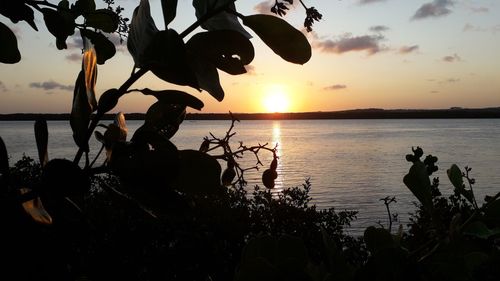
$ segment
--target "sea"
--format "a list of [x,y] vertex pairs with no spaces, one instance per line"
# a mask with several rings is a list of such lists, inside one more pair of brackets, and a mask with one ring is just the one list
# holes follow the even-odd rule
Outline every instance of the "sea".
[[[395,225],[407,225],[411,213],[415,211],[416,199],[402,182],[411,164],[405,160],[405,155],[411,153],[412,147],[420,146],[426,155],[431,154],[438,157],[437,165],[440,169],[432,176],[440,178],[440,189],[445,196],[454,191],[445,172],[454,163],[463,169],[466,165],[472,168],[471,175],[477,181],[473,188],[477,199],[482,203],[485,195],[494,195],[500,191],[500,119],[355,119],[349,120],[245,120],[236,123],[233,130],[236,134],[230,140],[235,150],[242,143],[247,146],[264,145],[271,148],[277,145],[279,159],[276,191],[304,184],[307,178],[311,183],[312,203],[321,209],[334,208],[338,211],[347,210],[358,210],[357,219],[347,231],[358,235],[367,226],[378,224],[387,226],[388,218],[382,198],[395,196],[396,202],[391,205],[391,212],[399,214]],[[7,146],[11,164],[26,155],[36,159],[37,155],[33,129],[34,121],[0,121],[0,134]],[[232,121],[212,120],[185,120],[171,141],[180,149],[198,149],[205,136],[224,137]],[[73,158],[77,150],[72,138],[72,133],[68,121],[48,121],[49,135],[49,158]],[[245,173],[249,191],[257,185],[262,186],[261,175],[271,162],[273,153],[263,150],[258,155],[263,165],[259,171],[251,170]],[[254,153],[247,152],[239,162],[245,167],[254,167],[257,163]],[[144,121],[132,120],[127,122],[130,137]],[[90,144],[91,148],[90,158],[93,158],[101,146],[93,137]],[[222,151],[213,150],[215,156]],[[103,157],[96,162],[102,163]],[[106,124],[112,121],[102,121]]]

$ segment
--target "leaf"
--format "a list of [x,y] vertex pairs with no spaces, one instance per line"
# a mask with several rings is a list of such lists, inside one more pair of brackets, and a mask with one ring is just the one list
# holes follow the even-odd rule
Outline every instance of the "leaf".
[[175,104],[179,105],[188,106],[195,109],[200,110],[202,109],[204,105],[202,101],[195,97],[189,94],[182,91],[172,90],[154,91],[148,88],[140,90],[144,95],[151,95],[155,97],[163,103],[170,104]]
[[21,55],[18,48],[17,39],[15,35],[7,26],[0,22],[0,62],[2,63],[13,64],[19,62],[21,58]]
[[135,8],[129,28],[129,32],[127,40],[127,47],[134,60],[136,67],[143,67],[145,64],[145,55],[146,50],[153,39],[158,30],[150,13],[150,6],[148,0],[141,0],[140,4]]
[[250,41],[240,33],[232,30],[217,30],[219,31],[203,32],[195,34],[186,44],[186,48],[190,51],[204,57],[218,68],[230,74],[235,75],[246,73],[244,66],[250,64],[254,57],[254,48]]
[[[46,225],[51,225],[52,223],[52,218],[48,212],[45,209],[40,198],[36,197],[35,199],[32,199],[22,203],[22,206],[24,210],[35,222]],[[23,194],[29,192],[29,189],[25,188],[21,188],[19,193]]]
[[96,8],[95,1],[93,0],[77,0],[73,6],[72,4],[72,9],[81,15],[86,14],[84,13],[89,13],[95,10]]
[[31,7],[30,7],[24,3],[26,1],[12,1],[4,0],[0,2],[0,14],[1,14],[10,19],[13,23],[17,23],[22,20],[26,21],[34,30],[38,31],[37,27],[34,21],[34,13]]
[[219,77],[216,67],[210,62],[192,52],[188,52],[188,61],[191,68],[194,72],[197,78],[198,82],[200,88],[208,92],[212,96],[219,101],[222,101],[224,97],[224,90],[220,84]]
[[395,246],[392,236],[388,231],[382,228],[377,228],[370,226],[365,230],[364,235],[364,240],[366,244],[369,251],[373,254],[385,249],[390,248]]
[[83,70],[81,70],[75,83],[74,95],[73,97],[72,110],[70,116],[70,123],[73,133],[73,138],[78,147],[88,152],[87,131],[88,125],[90,120],[90,116],[92,111],[89,103],[88,103],[86,86],[85,83],[85,75]]
[[[4,189],[4,187],[3,183],[7,184],[8,180],[9,172],[9,166],[8,155],[6,147],[4,142],[2,138],[0,136],[0,174],[2,175],[0,178],[0,188]],[[0,189],[0,194],[5,192],[6,190],[1,190]]]
[[192,87],[199,90],[197,78],[190,66],[187,59],[185,45],[182,39],[175,30],[171,29],[157,32],[147,49],[145,62],[156,76],[165,81],[179,85],[184,85]]
[[312,55],[311,47],[307,39],[303,33],[296,29],[284,20],[274,16],[259,14],[257,15],[245,16],[243,19],[243,24],[251,28],[263,41],[267,45],[277,54],[285,60],[292,63],[301,64],[308,62]]
[[174,185],[174,188],[181,192],[189,194],[212,194],[221,191],[220,177],[221,171],[221,167],[217,160],[208,154],[194,150],[179,150],[180,164],[179,175]]
[[[238,20],[237,16],[231,13],[224,11],[222,11],[209,18],[200,25],[203,29],[211,31],[218,30],[233,30],[239,32],[247,38],[251,38],[252,37],[243,27]],[[234,1],[228,0],[193,0],[193,5],[196,11],[196,17],[199,19],[212,11],[221,7],[225,6],[229,9],[236,11]]]
[[160,101],[158,101],[151,106],[148,110],[146,114],[145,121],[145,125],[152,128],[157,131],[161,131],[164,137],[168,139],[172,137],[176,133],[178,129],[180,124],[184,119],[186,113],[185,106],[172,104]]
[[168,26],[176,16],[176,14],[177,4],[178,0],[161,0],[163,14],[165,25],[166,30]]
[[407,175],[404,176],[403,181],[404,183],[417,198],[424,207],[426,209],[429,211],[432,209],[432,203],[431,186],[429,177],[427,172],[426,167],[421,161],[416,161],[411,167]]
[[48,131],[47,124],[46,120],[42,117],[39,117],[35,122],[34,126],[35,136],[36,143],[40,162],[40,164],[42,167],[46,165],[48,161]]
[[84,40],[85,50],[84,48],[82,63],[82,67],[85,74],[85,84],[87,100],[90,107],[91,112],[97,108],[97,103],[95,95],[95,86],[97,78],[96,52],[93,46],[90,42]]
[[90,40],[94,46],[96,52],[97,58],[97,64],[104,64],[106,60],[112,58],[116,53],[116,48],[114,44],[107,38],[103,34],[99,33],[86,29],[82,29],[81,34]]
[[460,191],[464,190],[465,187],[463,181],[462,173],[459,167],[455,164],[454,164],[447,170],[447,174],[450,181],[457,190]]
[[120,96],[118,89],[114,88],[113,89],[109,89],[102,94],[99,99],[97,108],[98,114],[102,115],[103,114],[113,109],[117,104],[119,100]]
[[474,236],[483,239],[487,239],[493,236],[496,236],[500,234],[500,227],[497,227],[493,229],[488,228],[483,222],[479,221],[474,221],[465,227],[463,231],[464,234]]
[[72,35],[74,32],[75,24],[74,19],[68,18],[64,13],[48,8],[41,8],[44,18],[45,23],[50,33],[56,37],[56,45],[58,49],[66,49],[67,47],[65,42],[68,36]]
[[106,9],[98,9],[96,10],[85,14],[86,24],[91,27],[102,30],[103,31],[109,33],[115,32],[118,28],[119,22],[119,17],[114,11]]

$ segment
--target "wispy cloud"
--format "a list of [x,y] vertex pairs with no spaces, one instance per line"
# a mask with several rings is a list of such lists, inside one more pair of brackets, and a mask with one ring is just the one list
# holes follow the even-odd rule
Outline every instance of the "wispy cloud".
[[246,65],[244,66],[247,72],[245,72],[249,75],[255,75],[257,74],[255,68],[256,67],[250,64],[248,65]]
[[[126,40],[125,39],[123,43],[120,43],[120,36],[115,33],[111,33],[113,34],[107,34],[105,35],[109,41],[110,41],[115,45],[117,52],[127,52]],[[67,43],[68,49],[82,49],[83,47],[83,42],[82,37],[78,34],[75,35],[71,37],[70,36],[70,40],[67,40]]]
[[266,14],[271,14],[271,11],[270,11],[274,4],[274,1],[263,1],[254,6],[254,8],[253,8],[256,12]]
[[362,5],[374,3],[387,1],[385,0],[359,0],[359,4]]
[[335,85],[331,85],[323,88],[325,90],[329,91],[333,91],[345,89],[347,88],[347,86],[343,84],[333,84]]
[[374,32],[379,33],[387,31],[391,28],[388,27],[383,25],[375,25],[377,26],[373,26],[368,29],[372,32]]
[[52,80],[48,81],[40,82],[33,82],[28,85],[32,88],[37,88],[42,89],[47,91],[52,90],[56,90],[56,89],[60,90],[69,91],[73,91],[74,87],[73,85],[64,85],[59,83]]
[[407,54],[415,52],[419,50],[419,45],[413,45],[411,46],[403,46],[399,48],[398,53],[401,54]]
[[462,31],[465,32],[473,31],[474,32],[490,32],[494,34],[500,32],[500,24],[494,25],[496,26],[486,27],[488,28],[483,27],[475,26],[469,23],[466,23],[463,28]]
[[1,80],[0,83],[0,92],[6,92],[7,91],[7,87],[5,85]]
[[489,12],[489,8],[481,6],[479,7],[470,7],[469,9],[474,13],[487,13]]
[[461,57],[456,54],[451,55],[445,56],[442,59],[442,61],[451,63],[454,62],[458,62],[462,60]]
[[416,20],[428,18],[433,17],[439,17],[447,15],[451,13],[452,11],[450,8],[454,5],[454,1],[450,0],[434,0],[434,1],[427,3],[423,4],[416,12],[413,16],[412,19]]
[[70,54],[65,56],[66,59],[70,61],[77,62],[81,62],[82,60],[82,54],[78,53],[72,53]]
[[366,51],[369,55],[373,55],[385,49],[381,46],[381,42],[385,39],[381,34],[373,35],[353,36],[350,34],[344,34],[341,38],[334,40],[330,39],[322,40],[317,40],[312,43],[313,47],[324,53],[333,53],[340,54],[352,51]]

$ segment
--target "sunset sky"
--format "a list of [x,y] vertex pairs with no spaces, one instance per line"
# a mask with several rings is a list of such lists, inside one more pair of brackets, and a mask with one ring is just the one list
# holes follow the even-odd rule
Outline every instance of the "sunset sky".
[[[314,24],[314,31],[307,35],[314,51],[310,61],[304,65],[291,64],[284,61],[263,44],[256,35],[252,39],[256,54],[247,74],[232,77],[220,71],[221,83],[227,94],[223,102],[218,102],[207,93],[171,85],[149,74],[136,83],[132,88],[181,89],[200,98],[205,104],[202,112],[330,111],[361,108],[447,108],[456,106],[465,107],[500,107],[500,0],[343,0],[305,0],[306,5],[315,6],[323,15],[323,20]],[[22,58],[20,63],[13,65],[0,64],[0,113],[31,112],[64,113],[70,111],[74,83],[81,66],[80,48],[73,43],[80,34],[68,39],[68,50],[58,51],[55,46],[55,39],[47,31],[40,16],[37,12],[37,33],[24,22],[13,24],[6,18],[0,15],[0,21],[8,25],[16,34]],[[124,44],[118,47],[117,55],[99,68],[97,87],[98,95],[107,89],[119,87],[132,71],[133,61]],[[134,92],[122,99],[114,111],[145,112],[154,100]],[[179,0],[177,17],[171,27],[180,32],[195,21],[194,10],[189,0]],[[268,11],[274,1],[240,0],[235,2],[238,11],[245,15]],[[300,30],[305,16],[304,8],[297,6],[284,18]],[[153,16],[159,29],[163,29],[160,0],[150,0]],[[124,14],[129,18],[139,0],[115,0],[125,8]]]

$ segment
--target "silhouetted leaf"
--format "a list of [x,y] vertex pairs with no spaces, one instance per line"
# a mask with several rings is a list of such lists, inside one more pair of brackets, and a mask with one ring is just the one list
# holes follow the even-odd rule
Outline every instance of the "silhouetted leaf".
[[128,49],[134,60],[136,67],[143,67],[146,62],[145,60],[146,50],[153,39],[158,30],[150,13],[150,6],[148,0],[141,0],[140,4],[134,10],[129,30],[127,41],[127,45]]
[[275,170],[267,169],[263,172],[262,177],[262,181],[265,187],[269,189],[270,189],[274,188],[275,184],[275,180],[277,177],[277,173]]
[[[201,26],[203,28],[210,31],[219,30],[233,30],[239,32],[247,38],[251,38],[251,36],[240,24],[236,15],[223,11],[214,15],[202,23]],[[228,0],[193,0],[192,3],[196,11],[196,17],[199,19],[214,10],[220,7],[224,6],[235,11],[236,9],[234,1]]]
[[386,230],[382,228],[377,228],[370,226],[365,230],[364,235],[364,240],[366,244],[369,251],[374,254],[380,251],[394,246],[395,245],[391,234]]
[[97,59],[95,50],[92,44],[84,39],[85,45],[82,62],[82,67],[85,74],[85,83],[87,100],[90,107],[91,112],[97,109],[97,103],[95,95],[95,86],[97,78],[97,64],[96,66]]
[[93,0],[77,0],[73,6],[72,5],[72,9],[81,15],[92,12],[93,11],[96,9],[95,1]]
[[119,23],[119,17],[114,11],[106,9],[98,9],[94,11],[86,14],[85,13],[86,24],[91,27],[102,30],[103,31],[109,33],[115,32],[117,30]]
[[169,27],[168,26],[176,16],[177,0],[161,0],[163,15],[165,24],[165,28]]
[[145,61],[155,75],[165,81],[179,85],[185,85],[190,86],[196,89],[199,89],[197,78],[187,61],[185,44],[182,39],[175,30],[169,29],[169,30],[157,32],[146,51],[146,55],[147,57]]
[[230,74],[236,75],[246,73],[244,66],[249,64],[254,59],[254,51],[253,46],[249,40],[240,33],[232,30],[218,30],[216,31],[196,33],[186,44],[186,48],[190,51],[204,57],[218,68]]
[[69,18],[62,13],[58,11],[48,8],[42,8],[45,23],[50,33],[56,37],[56,45],[58,49],[66,49],[67,47],[65,42],[68,36],[72,35],[74,32],[75,24],[74,19]]
[[100,97],[98,102],[98,106],[97,110],[99,114],[103,114],[113,109],[117,104],[119,100],[120,96],[118,89],[114,88],[113,89],[109,89],[103,93]]
[[70,116],[70,123],[73,133],[73,138],[78,147],[82,148],[83,150],[88,151],[87,134],[87,130],[92,110],[88,102],[87,93],[85,82],[85,75],[83,69],[79,74],[75,84],[74,94],[73,98],[72,109]]
[[19,62],[21,58],[21,55],[18,49],[17,40],[15,35],[7,26],[0,22],[0,62],[3,63],[13,64]]
[[426,167],[421,161],[416,161],[411,167],[407,175],[404,176],[403,181],[410,190],[417,198],[426,210],[430,211],[432,208],[432,201],[430,180],[427,172]]
[[304,34],[292,26],[284,20],[274,16],[259,14],[257,15],[245,16],[243,19],[243,24],[251,28],[272,50],[286,61],[298,64],[303,64],[310,60],[312,54],[311,47]]
[[184,105],[180,105],[172,104],[160,101],[156,101],[148,110],[146,114],[145,121],[145,125],[155,129],[156,131],[160,131],[168,139],[172,137],[177,131],[180,125],[184,119],[186,112]]
[[487,239],[493,236],[496,236],[500,234],[500,227],[496,227],[495,229],[491,229],[486,226],[483,222],[479,221],[474,221],[468,225],[464,228],[463,233],[469,235],[477,237],[483,239]]
[[180,164],[180,169],[178,178],[174,185],[174,186],[178,191],[190,194],[211,194],[220,191],[221,189],[220,181],[221,167],[217,160],[208,154],[194,150],[179,150]]
[[212,96],[219,101],[222,101],[224,97],[224,91],[220,84],[219,77],[216,67],[210,62],[201,57],[193,52],[189,51],[188,59],[189,63],[197,78],[200,88],[208,92]]
[[36,120],[34,125],[35,137],[38,152],[40,163],[40,164],[43,168],[48,161],[48,131],[47,124],[46,120],[42,117],[41,117]]
[[0,194],[1,194],[7,191],[6,190],[2,190],[7,186],[3,186],[6,185],[8,181],[9,173],[9,166],[8,155],[6,147],[4,142],[2,138],[0,136],[0,174],[2,175],[0,178],[0,188]]
[[[48,212],[45,209],[40,198],[36,197],[37,198],[26,201],[22,203],[22,206],[24,210],[35,222],[46,225],[51,225],[52,223],[52,218]],[[23,194],[29,192],[29,189],[25,188],[21,188],[19,193]]]
[[114,44],[107,38],[103,34],[99,33],[86,29],[85,30],[81,30],[81,34],[90,40],[94,46],[97,56],[97,64],[104,64],[106,60],[112,58],[116,53],[116,48]]
[[195,97],[189,94],[182,91],[172,90],[155,91],[148,89],[150,88],[146,88],[139,91],[146,95],[151,95],[155,97],[163,103],[168,104],[175,104],[179,105],[188,106],[195,109],[200,110],[202,109],[204,105],[202,101]]
[[10,19],[13,23],[17,23],[22,20],[26,21],[34,30],[38,31],[37,27],[34,21],[34,13],[31,7],[25,5],[25,1],[12,1],[4,0],[0,2],[0,14],[1,14]]

